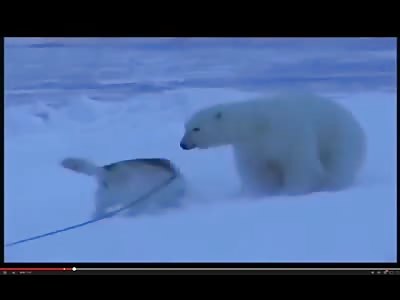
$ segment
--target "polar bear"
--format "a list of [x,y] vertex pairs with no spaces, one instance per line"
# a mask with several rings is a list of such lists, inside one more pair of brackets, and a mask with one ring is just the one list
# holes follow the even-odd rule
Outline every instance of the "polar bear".
[[226,145],[232,145],[236,165],[242,184],[242,191],[256,195],[275,194],[298,195],[319,191],[332,191],[345,189],[352,185],[365,161],[366,151],[366,134],[352,113],[331,99],[314,94],[300,93],[286,93],[278,95],[239,102],[218,104],[198,111],[185,123],[185,132],[179,145],[183,149],[204,149]]

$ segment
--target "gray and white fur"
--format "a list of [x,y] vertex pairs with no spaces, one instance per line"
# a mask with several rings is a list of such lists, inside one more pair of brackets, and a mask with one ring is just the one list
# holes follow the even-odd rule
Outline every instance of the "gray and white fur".
[[[120,215],[127,217],[132,217],[141,214],[156,214],[168,209],[180,207],[182,198],[185,193],[185,182],[181,173],[178,169],[170,160],[162,158],[143,158],[121,161],[101,166],[99,166],[89,160],[81,158],[67,158],[61,161],[61,165],[65,168],[75,172],[87,175],[95,178],[97,182],[97,189],[95,195],[95,211],[93,217],[100,217],[109,212],[134,203],[130,208],[122,211]],[[172,177],[175,177],[168,185],[163,187],[146,199],[137,200],[144,195],[157,188]]]

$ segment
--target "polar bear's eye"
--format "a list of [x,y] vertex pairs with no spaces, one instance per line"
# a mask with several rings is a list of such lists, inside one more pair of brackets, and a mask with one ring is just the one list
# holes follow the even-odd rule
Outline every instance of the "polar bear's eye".
[[193,128],[192,131],[196,132],[200,131],[200,128],[196,127],[197,128]]

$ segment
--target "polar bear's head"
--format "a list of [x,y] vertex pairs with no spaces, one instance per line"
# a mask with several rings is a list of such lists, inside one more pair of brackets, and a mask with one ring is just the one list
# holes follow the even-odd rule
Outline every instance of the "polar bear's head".
[[180,147],[185,150],[189,150],[197,148],[204,149],[237,143],[237,142],[248,137],[251,131],[249,127],[250,122],[243,121],[243,109],[237,104],[229,103],[231,104],[222,104],[201,110],[194,114],[185,124],[185,132],[180,143]]

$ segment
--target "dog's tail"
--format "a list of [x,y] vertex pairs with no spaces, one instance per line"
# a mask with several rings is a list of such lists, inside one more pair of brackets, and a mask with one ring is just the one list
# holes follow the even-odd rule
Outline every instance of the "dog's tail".
[[69,157],[71,158],[66,158],[61,161],[61,165],[65,168],[71,170],[75,172],[84,174],[90,176],[98,177],[101,176],[104,171],[102,167],[98,166],[92,162],[86,159],[80,158],[75,158]]

